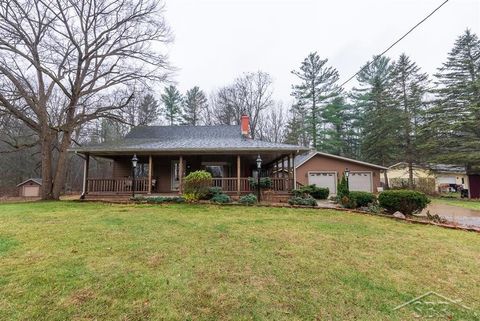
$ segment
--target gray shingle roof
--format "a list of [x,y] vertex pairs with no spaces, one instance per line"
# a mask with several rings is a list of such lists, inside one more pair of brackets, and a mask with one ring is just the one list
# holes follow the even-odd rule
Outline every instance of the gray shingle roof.
[[18,184],[17,183],[17,187],[18,187],[30,181],[32,181],[36,183],[41,186],[42,184],[42,178],[30,178],[26,180]]
[[316,155],[318,155],[332,158],[362,165],[369,167],[377,168],[379,169],[386,170],[387,168],[382,166],[362,161],[341,156],[331,154],[317,151],[311,151],[311,152],[295,156],[295,167],[297,168],[301,166],[305,163],[310,159]]
[[304,151],[308,149],[301,146],[268,142],[255,139],[244,138],[241,134],[240,126],[234,125],[217,125],[215,126],[156,126],[136,127],[120,141],[93,145],[89,145],[71,149],[71,151],[96,153],[95,152],[110,153],[126,151],[127,152],[165,152],[188,151],[204,152],[221,151],[295,151]]

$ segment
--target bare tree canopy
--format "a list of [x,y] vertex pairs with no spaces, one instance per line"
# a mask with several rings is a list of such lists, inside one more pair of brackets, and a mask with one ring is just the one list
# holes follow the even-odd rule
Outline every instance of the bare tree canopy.
[[165,80],[168,75],[168,65],[166,57],[159,49],[172,38],[162,15],[162,4],[154,0],[11,0],[0,2],[0,111],[7,113],[22,121],[37,134],[40,142],[44,199],[58,198],[64,184],[68,150],[72,141],[72,133],[89,121],[105,117],[115,118],[115,111],[127,105],[132,98],[132,89],[137,83]]
[[261,113],[265,110],[273,105],[272,94],[272,80],[269,74],[261,71],[251,73],[246,73],[236,79],[233,84],[222,88],[218,91],[213,101],[217,122],[226,124],[239,123],[242,114],[247,114],[250,118],[250,131],[253,138],[257,131],[257,126],[260,120]]

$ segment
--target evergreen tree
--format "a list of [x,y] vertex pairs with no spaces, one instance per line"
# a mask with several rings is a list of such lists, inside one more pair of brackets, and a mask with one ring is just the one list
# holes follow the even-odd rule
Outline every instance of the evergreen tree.
[[183,99],[181,94],[175,86],[171,85],[165,88],[164,92],[161,96],[161,100],[164,106],[163,111],[166,118],[170,125],[176,125],[180,119],[181,113],[181,106]]
[[185,124],[197,126],[199,122],[208,106],[206,97],[203,91],[197,86],[196,86],[186,92],[186,94],[183,109],[183,120]]
[[319,131],[323,121],[321,115],[322,111],[325,107],[338,92],[338,88],[335,84],[339,77],[337,70],[331,67],[327,67],[328,59],[321,59],[318,54],[315,52],[309,54],[302,63],[299,71],[292,71],[293,74],[298,77],[300,81],[300,85],[294,85],[292,95],[296,100],[296,108],[302,108],[306,113],[306,118],[307,124],[303,127],[307,130],[311,140],[311,144],[316,150],[319,146]]
[[414,161],[419,162],[422,158],[421,154],[422,150],[419,146],[419,126],[422,122],[422,117],[425,110],[425,106],[424,99],[427,91],[428,81],[428,74],[420,72],[420,68],[403,53],[394,64],[392,75],[392,85],[395,104],[401,111],[401,119],[398,125],[401,129],[401,135],[400,145],[403,150],[403,160],[407,163],[409,174],[409,178],[408,183],[410,188],[413,188],[413,165]]
[[435,105],[428,114],[427,124],[424,128],[424,135],[430,139],[425,146],[433,155],[436,160],[441,162],[464,164],[471,166],[480,164],[480,42],[476,34],[467,29],[456,41],[453,48],[448,55],[447,60],[435,75],[437,87],[435,91],[436,96]]
[[159,114],[159,106],[157,101],[152,94],[146,94],[141,100],[138,108],[138,112],[136,124],[138,126],[144,126],[152,123],[158,120]]
[[285,137],[285,143],[294,144],[304,146],[309,146],[309,138],[308,131],[306,127],[307,124],[305,111],[303,106],[293,105],[289,111],[290,115],[289,120],[287,121]]
[[395,107],[392,95],[391,74],[392,76],[392,65],[389,58],[385,57],[380,57],[376,59],[375,58],[371,64],[367,63],[357,77],[359,87],[353,89],[352,97],[355,102],[356,113],[361,116],[359,123],[361,130],[360,134],[362,138],[360,149],[361,149],[361,157],[367,161],[385,166],[389,166],[398,160],[397,156],[399,152],[398,136],[400,138],[398,124],[401,115]]
[[323,117],[325,127],[322,132],[322,141],[319,146],[322,151],[337,155],[350,156],[349,139],[351,137],[352,115],[350,111],[351,110],[351,106],[347,104],[343,96],[335,97],[332,102],[326,106],[322,113],[322,119]]

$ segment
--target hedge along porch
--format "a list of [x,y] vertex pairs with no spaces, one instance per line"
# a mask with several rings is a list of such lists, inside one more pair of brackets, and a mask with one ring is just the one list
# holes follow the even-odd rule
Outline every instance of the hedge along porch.
[[[276,192],[289,192],[294,186],[294,156],[309,149],[301,146],[268,142],[250,138],[248,117],[243,116],[240,125],[192,126],[156,126],[136,127],[121,141],[92,145],[70,149],[85,158],[83,196],[97,194],[115,195],[131,193],[133,188],[131,159],[135,153],[140,161],[136,171],[135,192],[140,193],[182,193],[182,180],[189,172],[202,169],[211,172],[213,177],[212,185],[221,187],[226,193],[239,194],[252,192],[247,177],[256,176],[256,159],[259,154],[262,159],[262,176],[272,177],[272,189]],[[104,179],[89,177],[88,171],[90,157],[100,157],[112,160],[112,177]]]

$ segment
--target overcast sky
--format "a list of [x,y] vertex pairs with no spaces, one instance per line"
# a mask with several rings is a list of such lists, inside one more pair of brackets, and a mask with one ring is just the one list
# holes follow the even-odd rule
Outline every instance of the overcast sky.
[[[189,88],[198,85],[208,94],[213,90],[229,83],[237,76],[245,72],[261,70],[269,73],[274,81],[274,97],[288,104],[292,101],[290,96],[291,86],[296,80],[290,71],[299,68],[301,62],[310,52],[317,51],[322,58],[328,58],[330,65],[338,69],[342,81],[354,74],[373,55],[381,52],[445,0],[337,0],[331,1],[309,0],[166,0],[166,17],[175,37],[174,43],[170,45],[170,60],[177,69],[174,79],[183,93]],[[412,57],[425,72],[433,73],[445,59],[456,38],[468,27],[480,36],[480,0],[451,0],[387,54],[393,58],[404,52]]]

